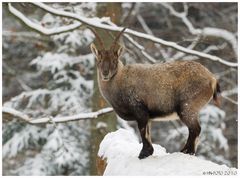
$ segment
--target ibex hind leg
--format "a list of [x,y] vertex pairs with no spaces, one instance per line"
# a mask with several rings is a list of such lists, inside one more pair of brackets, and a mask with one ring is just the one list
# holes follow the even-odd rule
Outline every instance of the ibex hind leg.
[[204,87],[200,92],[193,97],[187,101],[182,103],[181,106],[177,112],[179,116],[181,121],[188,127],[189,134],[187,142],[181,151],[185,153],[191,154],[195,154],[197,147],[198,142],[201,129],[199,122],[199,112],[202,107],[207,104],[212,96],[213,92],[210,84],[209,86]]
[[189,154],[195,154],[197,147],[198,138],[200,134],[201,130],[201,128],[198,119],[198,113],[196,112],[191,111],[191,109],[186,109],[182,111],[179,114],[181,121],[188,127],[189,135],[187,141],[185,145],[182,149],[181,152]]

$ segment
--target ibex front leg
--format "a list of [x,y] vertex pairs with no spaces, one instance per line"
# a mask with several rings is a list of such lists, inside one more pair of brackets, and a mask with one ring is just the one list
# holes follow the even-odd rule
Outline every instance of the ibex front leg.
[[153,149],[151,140],[150,127],[150,121],[138,121],[138,126],[142,140],[143,146],[141,151],[138,157],[140,159],[146,158],[147,157],[153,154]]

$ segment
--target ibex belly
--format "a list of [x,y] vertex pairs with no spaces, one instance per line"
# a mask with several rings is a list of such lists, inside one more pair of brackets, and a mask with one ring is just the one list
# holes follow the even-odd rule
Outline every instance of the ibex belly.
[[168,121],[175,120],[179,119],[179,117],[177,113],[175,112],[172,113],[164,116],[163,116],[152,118],[152,121]]

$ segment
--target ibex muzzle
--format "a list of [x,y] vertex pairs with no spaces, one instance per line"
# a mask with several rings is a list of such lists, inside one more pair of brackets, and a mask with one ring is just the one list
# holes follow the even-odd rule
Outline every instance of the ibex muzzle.
[[176,116],[188,127],[189,135],[186,143],[181,151],[190,154],[194,154],[197,147],[197,142],[201,129],[198,119],[200,109],[213,98],[216,104],[219,104],[219,98],[220,88],[214,75],[199,63],[191,61],[181,61],[169,62],[161,64],[141,64],[123,65],[119,58],[123,50],[121,46],[116,49],[118,39],[125,29],[123,29],[115,39],[111,48],[107,50],[105,49],[102,41],[94,31],[96,37],[101,45],[102,49],[97,49],[93,43],[91,46],[91,50],[95,55],[97,60],[98,76],[98,82],[100,90],[103,96],[112,106],[118,115],[125,120],[130,121],[128,120],[136,121],[142,138],[143,146],[139,156],[140,159],[147,157],[153,154],[153,150],[150,133],[150,122],[156,118],[164,120],[170,116]]

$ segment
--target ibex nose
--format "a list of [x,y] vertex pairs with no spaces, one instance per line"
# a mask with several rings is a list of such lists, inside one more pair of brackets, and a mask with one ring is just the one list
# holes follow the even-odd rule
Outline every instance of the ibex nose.
[[108,76],[109,72],[108,70],[104,70],[102,74],[104,75],[102,76]]
[[109,80],[109,71],[107,70],[108,71],[103,71],[102,74],[102,79],[105,81]]

